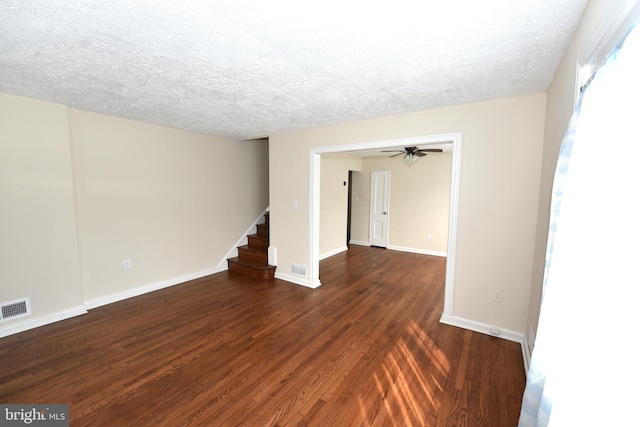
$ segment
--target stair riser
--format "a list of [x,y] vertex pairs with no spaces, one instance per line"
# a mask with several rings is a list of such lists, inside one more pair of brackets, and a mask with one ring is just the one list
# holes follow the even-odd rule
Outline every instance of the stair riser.
[[256,236],[252,235],[248,236],[248,245],[255,248],[259,248],[263,249],[268,248],[269,244],[269,241],[261,238],[259,238]]
[[258,224],[257,227],[257,234],[262,237],[268,238],[269,236],[269,230],[268,225],[264,224]]
[[249,250],[242,248],[238,248],[238,257],[242,259],[249,259],[265,263],[265,265],[268,261],[268,252],[258,252]]
[[232,261],[229,261],[228,266],[230,271],[241,273],[253,277],[261,279],[274,279],[274,270],[264,270],[254,269],[249,266],[242,265]]

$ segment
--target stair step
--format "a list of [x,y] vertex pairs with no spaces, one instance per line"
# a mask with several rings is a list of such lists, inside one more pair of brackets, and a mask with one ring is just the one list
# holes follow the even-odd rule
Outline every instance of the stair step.
[[259,236],[257,233],[253,235],[246,236],[248,237],[248,246],[255,248],[261,248],[265,249],[269,247],[269,238],[267,237]]
[[249,259],[260,262],[264,263],[268,263],[268,251],[264,248],[259,248],[251,247],[248,245],[237,247],[238,251],[238,258],[243,259]]
[[228,266],[230,271],[242,273],[254,277],[262,279],[273,279],[275,274],[276,267],[263,263],[246,259],[241,259],[238,257],[228,259]]
[[264,213],[264,223],[256,226],[256,234],[247,236],[248,244],[237,248],[238,252],[238,256],[227,260],[229,271],[235,272],[263,279],[274,279],[276,266],[268,265],[269,231],[269,212]]
[[257,234],[262,237],[268,238],[269,236],[269,228],[268,224],[257,224]]

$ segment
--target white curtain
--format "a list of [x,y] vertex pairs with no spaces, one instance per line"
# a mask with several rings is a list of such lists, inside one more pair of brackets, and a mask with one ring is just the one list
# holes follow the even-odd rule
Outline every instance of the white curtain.
[[610,55],[583,93],[564,139],[555,177],[543,298],[536,342],[528,374],[519,427],[558,426],[640,426],[640,311],[640,31],[637,24]]

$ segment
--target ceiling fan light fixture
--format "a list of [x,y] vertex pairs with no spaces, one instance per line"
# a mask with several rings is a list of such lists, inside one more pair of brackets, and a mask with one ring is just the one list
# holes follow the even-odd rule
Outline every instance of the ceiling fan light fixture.
[[408,165],[410,167],[418,161],[419,157],[413,153],[406,153],[403,159],[404,163]]
[[432,153],[440,153],[444,150],[440,148],[426,148],[420,149],[416,147],[406,147],[402,150],[382,150],[383,153],[397,153],[388,157],[393,158],[402,155],[403,162],[409,166],[409,167],[415,163],[416,163],[419,158],[427,155],[427,152]]

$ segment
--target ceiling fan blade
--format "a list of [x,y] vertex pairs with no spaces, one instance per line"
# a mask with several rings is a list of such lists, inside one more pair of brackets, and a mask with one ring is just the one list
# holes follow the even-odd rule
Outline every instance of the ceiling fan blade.
[[391,158],[401,155],[405,154],[407,153],[401,152],[396,154],[395,154],[389,157],[390,158]]
[[419,149],[418,152],[443,152],[443,150],[441,149]]
[[422,157],[427,155],[427,154],[420,151],[417,151],[412,154],[415,155],[419,157]]
[[388,153],[394,152],[403,153],[406,151],[402,150],[381,150],[381,152],[390,152]]

